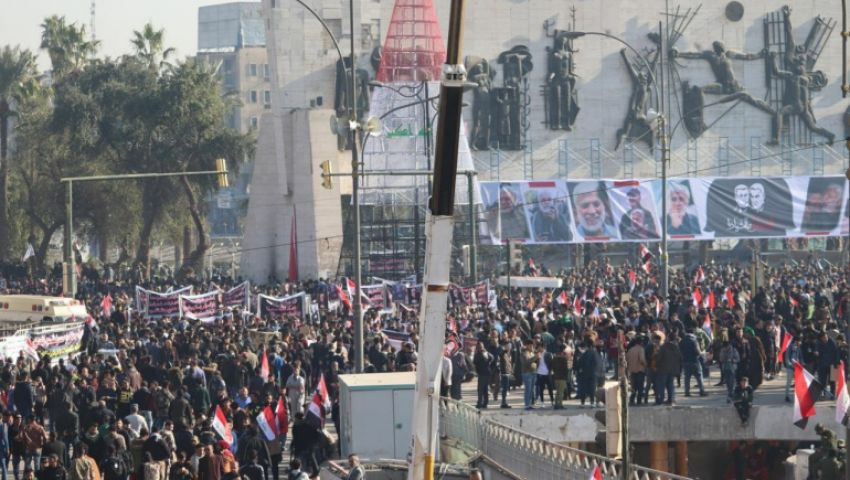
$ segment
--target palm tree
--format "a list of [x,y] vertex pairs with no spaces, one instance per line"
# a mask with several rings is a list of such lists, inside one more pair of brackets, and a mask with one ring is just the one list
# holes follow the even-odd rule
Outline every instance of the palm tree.
[[5,46],[0,51],[0,260],[8,259],[10,247],[11,229],[9,222],[8,201],[8,179],[10,171],[8,163],[8,142],[11,119],[18,114],[12,108],[21,102],[34,83],[36,75],[35,56],[28,50],[23,50],[18,46],[13,47]]
[[45,19],[42,25],[42,39],[40,47],[47,51],[51,61],[54,77],[60,77],[70,72],[79,70],[83,65],[87,61],[96,53],[99,42],[94,40],[88,41],[85,26],[78,26],[74,23],[67,24],[64,16],[53,15]]
[[136,52],[136,56],[145,63],[147,63],[152,71],[157,71],[166,63],[167,58],[176,51],[172,48],[163,49],[164,29],[156,30],[152,24],[148,21],[144,26],[142,31],[133,31],[134,37],[131,42]]

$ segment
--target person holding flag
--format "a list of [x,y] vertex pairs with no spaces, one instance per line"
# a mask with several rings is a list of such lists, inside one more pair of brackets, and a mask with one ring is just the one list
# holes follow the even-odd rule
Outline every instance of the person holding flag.
[[799,339],[791,336],[788,332],[785,331],[781,347],[777,355],[777,362],[782,364],[786,371],[785,402],[791,403],[790,392],[791,385],[793,381],[794,367],[795,363],[802,362],[802,358]]

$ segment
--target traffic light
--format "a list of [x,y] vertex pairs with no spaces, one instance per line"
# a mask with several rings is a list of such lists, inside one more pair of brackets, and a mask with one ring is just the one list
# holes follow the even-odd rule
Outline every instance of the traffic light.
[[332,189],[333,186],[332,182],[331,171],[331,165],[329,160],[324,160],[326,161],[321,162],[320,166],[322,171],[321,175],[323,180],[322,181],[322,186],[326,189]]
[[229,183],[227,173],[227,168],[226,161],[224,158],[216,159],[216,170],[218,173],[217,177],[218,183],[219,188],[225,188],[229,187]]

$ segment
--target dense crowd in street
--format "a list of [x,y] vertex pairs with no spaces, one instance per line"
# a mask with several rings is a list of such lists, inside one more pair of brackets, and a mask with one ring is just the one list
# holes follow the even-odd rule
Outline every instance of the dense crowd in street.
[[[199,322],[177,317],[149,319],[135,309],[133,294],[137,284],[153,290],[181,286],[169,277],[147,282],[121,281],[83,278],[78,295],[96,319],[87,325],[81,354],[53,363],[46,357],[37,362],[23,354],[0,367],[0,467],[2,475],[47,480],[125,480],[130,474],[141,480],[299,479],[315,476],[322,461],[338,454],[330,426],[310,421],[308,407],[320,382],[326,385],[331,407],[321,414],[339,430],[338,375],[353,372],[355,363],[350,304],[335,296],[345,291],[326,281],[276,282],[252,287],[252,294],[282,295],[305,291],[313,298],[330,298],[328,306],[309,311],[303,318],[263,318],[240,309],[222,310],[215,321]],[[799,361],[834,393],[836,365],[847,358],[850,303],[846,271],[821,260],[770,268],[766,267],[755,288],[749,269],[731,265],[712,265],[670,273],[670,304],[661,302],[657,267],[612,266],[606,261],[555,274],[563,280],[562,289],[496,289],[494,302],[450,305],[441,394],[486,408],[492,405],[510,409],[506,396],[512,388],[524,391],[524,408],[598,406],[597,387],[624,366],[631,385],[630,404],[675,405],[677,395],[706,395],[705,382],[722,382],[743,423],[764,379],[785,374]],[[395,306],[366,312],[364,360],[366,372],[409,371],[416,370],[418,337],[415,308]],[[5,293],[57,294],[62,286],[56,282],[7,277]],[[269,440],[257,419],[268,408],[275,409],[282,397],[287,419]],[[232,429],[233,441],[225,442],[213,426],[218,408]],[[236,285],[236,279],[220,278],[195,284],[199,291]],[[461,384],[477,376],[477,398],[464,398]],[[363,478],[357,456],[350,458],[351,478]],[[553,274],[530,262],[526,274]],[[794,338],[777,361],[786,333]],[[263,376],[263,355],[268,359],[268,376]],[[105,295],[111,299],[109,311],[103,309]]]

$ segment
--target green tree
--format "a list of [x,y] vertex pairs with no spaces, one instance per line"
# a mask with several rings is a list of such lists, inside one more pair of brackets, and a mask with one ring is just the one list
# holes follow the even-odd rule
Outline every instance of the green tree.
[[166,65],[166,60],[176,51],[172,48],[164,48],[164,29],[156,30],[151,23],[146,23],[141,31],[134,31],[131,42],[135,50],[135,54],[138,59],[147,64],[151,70],[156,71]]
[[9,259],[10,243],[12,234],[9,213],[9,201],[8,188],[10,171],[9,138],[12,118],[17,117],[17,112],[13,110],[13,106],[22,102],[28,94],[32,92],[35,87],[35,56],[29,51],[16,47],[4,46],[0,52],[0,261]]
[[40,48],[46,50],[51,61],[54,77],[59,78],[71,72],[80,70],[85,63],[95,55],[100,42],[87,38],[85,26],[78,26],[74,23],[68,24],[63,16],[54,15],[46,18],[42,24],[42,39]]

